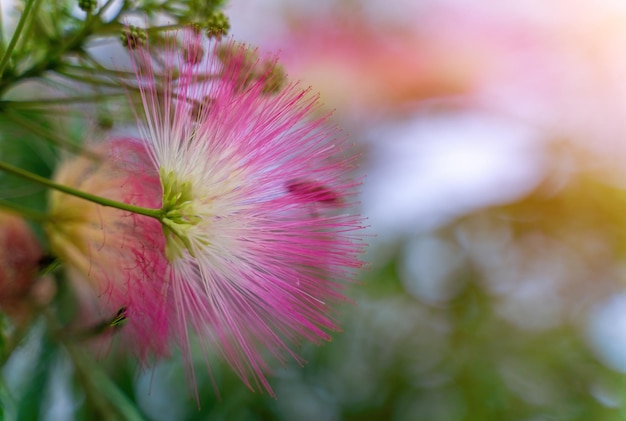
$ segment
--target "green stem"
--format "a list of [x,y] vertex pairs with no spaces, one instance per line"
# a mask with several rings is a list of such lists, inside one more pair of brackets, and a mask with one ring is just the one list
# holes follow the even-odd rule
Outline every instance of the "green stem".
[[150,28],[146,29],[149,36],[156,34],[158,34],[162,32],[171,31],[188,27],[188,24],[184,23],[180,23],[176,24],[164,25]]
[[[74,50],[80,50],[81,45],[87,37],[99,27],[106,27],[112,23],[103,23],[100,18],[101,14],[113,4],[114,0],[108,0],[95,15],[88,15],[82,27],[65,42],[58,47],[48,52],[43,59],[33,65],[29,68],[18,75],[14,75],[4,80],[1,77],[19,37],[19,33],[23,28],[25,18],[32,7],[32,3],[36,2],[37,6],[41,0],[26,0],[28,1],[21,19],[11,41],[0,62],[0,93],[4,92],[15,83],[23,80],[40,76],[45,70],[54,70],[58,65],[58,61],[66,52]],[[126,9],[126,2],[124,2],[122,9]]]
[[63,339],[63,329],[54,312],[49,307],[41,309],[47,325],[53,336],[63,344],[76,368],[79,379],[90,402],[99,413],[101,419],[107,421],[113,421],[121,419],[132,421],[144,421],[140,412],[130,400],[98,365],[94,360],[70,341]]
[[0,367],[4,367],[16,348],[21,344],[29,330],[30,324],[19,323],[11,333],[9,337],[5,339],[5,343],[1,353],[0,354]]
[[45,213],[28,208],[22,206],[5,200],[0,200],[0,208],[7,209],[19,214],[24,217],[33,221],[43,223],[49,221],[49,216]]
[[26,129],[48,141],[52,144],[58,147],[64,148],[74,153],[83,155],[94,160],[99,160],[101,157],[79,146],[60,138],[59,136],[41,126],[35,124],[26,117],[17,112],[11,111],[11,107],[5,111],[5,115],[8,119]]
[[70,69],[63,67],[56,70],[56,73],[66,78],[86,84],[95,85],[99,87],[103,87],[120,88],[131,90],[138,90],[138,88],[131,85],[120,83],[115,83],[103,78],[93,77],[82,75],[76,73],[72,73]]
[[110,69],[103,66],[91,59],[90,61],[93,67],[89,67],[77,65],[65,64],[63,66],[63,70],[71,72],[80,72],[89,74],[104,75],[109,76],[115,78],[130,78],[135,79],[136,76],[134,72],[130,71],[126,71]]
[[[98,11],[95,16],[96,18],[100,18],[103,13],[114,3],[114,0],[108,0]],[[127,5],[126,6],[126,1],[124,1],[121,8],[120,9],[117,13],[111,20],[112,21],[117,21],[117,19],[122,12],[126,9]]]
[[2,408],[3,419],[17,419],[17,404],[14,398],[11,390],[7,386],[3,376],[0,376],[0,405]]
[[[68,104],[81,103],[101,102],[112,98],[125,96],[127,94],[119,92],[121,93],[104,93],[98,94],[77,96],[54,98],[45,98],[37,100],[25,101],[14,101],[8,100],[4,101],[0,101],[0,108],[9,109],[18,109],[47,108],[51,106]],[[58,113],[58,110],[52,110],[53,112]]]
[[61,261],[56,258],[53,258],[53,260],[39,271],[38,275],[39,279],[40,279],[54,272],[60,267],[62,266],[62,265]]
[[154,218],[160,221],[165,217],[162,209],[151,209],[132,205],[98,196],[72,188],[68,186],[56,183],[48,179],[6,163],[0,161],[0,170],[7,172],[22,178],[45,186],[82,199],[105,206],[119,209],[150,217]]
[[13,51],[16,46],[26,22],[29,18],[31,14],[31,10],[41,1],[39,0],[27,0],[24,10],[21,16],[14,33],[0,61],[0,78],[3,74],[5,69],[8,64]]
[[[22,33],[27,34],[33,33],[32,32],[33,25],[38,18],[38,13],[41,2],[38,2],[35,6],[32,11],[32,18],[27,21],[24,28],[22,29]],[[16,47],[18,50],[22,49],[22,51],[30,38],[22,36],[18,41]],[[20,58],[17,60],[21,60],[21,56]]]
[[96,31],[97,27],[103,24],[101,20],[101,16],[114,2],[114,0],[108,0],[99,10],[96,14],[88,14],[81,28],[54,52],[48,57],[55,60],[62,56],[65,52],[76,49],[82,45],[84,41],[91,33]]

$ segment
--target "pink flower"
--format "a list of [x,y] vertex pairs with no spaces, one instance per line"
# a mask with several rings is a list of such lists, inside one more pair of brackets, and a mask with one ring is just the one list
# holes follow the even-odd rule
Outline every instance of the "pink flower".
[[[80,298],[82,312],[75,328],[86,329],[115,318],[118,312],[126,317],[126,325],[119,331],[141,361],[146,361],[149,356],[165,354],[169,350],[168,307],[168,284],[163,275],[167,263],[163,254],[164,242],[158,221],[111,207],[103,207],[88,201],[52,190],[49,198],[50,220],[46,227],[51,250],[66,263],[69,276]],[[157,174],[143,145],[135,140],[126,138],[110,141],[93,150],[92,156],[83,156],[64,162],[55,173],[55,181],[103,197],[139,206],[157,208],[161,207],[161,188]],[[100,160],[92,158],[94,153],[101,156]]]
[[[294,350],[304,339],[316,343],[331,339],[328,332],[340,329],[333,315],[336,304],[345,301],[342,290],[362,264],[358,257],[363,247],[358,231],[362,223],[353,210],[356,182],[351,176],[356,159],[335,129],[326,125],[326,117],[318,114],[317,98],[293,84],[285,86],[284,76],[273,60],[261,59],[255,52],[232,42],[204,44],[194,35],[186,35],[183,48],[168,47],[159,58],[163,66],[154,65],[150,56],[157,53],[141,46],[132,53],[142,100],[141,140],[120,139],[103,145],[112,149],[101,164],[82,158],[60,168],[55,180],[101,196],[139,206],[162,210],[159,220],[97,205],[60,193],[53,193],[50,200],[54,223],[48,227],[52,249],[82,274],[82,283],[98,299],[102,317],[123,313],[128,319],[123,333],[134,343],[140,357],[168,352],[168,339],[175,339],[191,363],[190,334],[196,334],[203,352],[219,353],[248,387],[273,392],[264,374],[270,371],[270,359],[283,362],[288,355],[299,360]],[[193,379],[194,373],[190,363],[188,376]]]
[[335,304],[346,300],[341,291],[362,263],[358,258],[363,246],[358,233],[362,223],[353,210],[356,183],[352,176],[356,159],[335,129],[326,125],[326,116],[320,116],[316,97],[294,84],[283,86],[283,75],[273,60],[261,58],[244,46],[232,42],[203,44],[195,35],[186,34],[181,50],[169,46],[161,56],[162,69],[154,65],[147,47],[134,51],[133,61],[142,98],[145,121],[140,130],[160,176],[163,192],[163,231],[166,237],[167,275],[176,316],[170,323],[186,355],[190,358],[189,331],[196,333],[204,350],[217,350],[249,388],[261,387],[274,394],[264,375],[270,368],[265,359],[270,356],[282,362],[287,355],[299,359],[292,349],[304,339],[317,343],[331,338],[327,332],[339,329],[333,314]]

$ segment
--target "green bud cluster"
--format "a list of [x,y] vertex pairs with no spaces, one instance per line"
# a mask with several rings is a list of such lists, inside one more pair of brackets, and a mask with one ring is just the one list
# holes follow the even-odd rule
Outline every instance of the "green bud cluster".
[[283,67],[273,59],[266,59],[261,61],[261,59],[255,50],[250,49],[241,44],[224,45],[216,50],[216,54],[220,61],[227,66],[231,65],[240,69],[239,76],[236,84],[238,91],[243,91],[249,87],[252,83],[259,82],[262,84],[262,92],[269,95],[274,94],[280,91],[284,85],[287,79],[286,74]]
[[285,72],[283,66],[278,63],[274,61],[266,61],[263,65],[264,72],[261,72],[261,78],[263,85],[262,92],[266,94],[274,94],[279,92],[282,88],[287,80]]
[[130,25],[132,26],[127,26],[122,29],[122,34],[120,35],[120,39],[125,46],[132,50],[142,46],[146,44],[147,40],[147,34],[145,29]]
[[207,38],[220,38],[223,36],[227,35],[230,28],[230,22],[227,16],[223,12],[219,11],[214,11],[209,15],[205,25]]
[[108,114],[100,113],[102,114],[98,115],[97,122],[99,128],[105,130],[109,130],[113,128],[114,124],[114,119],[110,116],[112,115]]
[[96,9],[97,5],[97,0],[78,0],[78,5],[81,10],[87,13],[93,12]]
[[183,58],[185,62],[192,65],[196,65],[200,63],[204,56],[204,49],[199,45],[195,45],[192,47],[185,47],[183,50]]

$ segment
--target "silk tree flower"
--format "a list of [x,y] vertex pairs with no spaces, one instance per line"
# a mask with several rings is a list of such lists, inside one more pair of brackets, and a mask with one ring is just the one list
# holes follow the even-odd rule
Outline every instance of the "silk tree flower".
[[191,336],[197,337],[202,352],[220,354],[249,388],[274,393],[265,376],[275,361],[282,363],[290,356],[301,362],[295,350],[304,340],[318,343],[330,339],[329,332],[340,329],[334,317],[337,304],[346,301],[342,291],[362,265],[361,218],[353,211],[357,183],[352,176],[357,157],[320,111],[315,96],[293,84],[287,84],[275,62],[233,42],[203,42],[194,35],[185,35],[183,48],[166,47],[156,62],[151,59],[158,52],[137,44],[132,51],[142,106],[135,110],[140,126],[140,140],[120,139],[102,145],[111,149],[100,163],[82,158],[57,172],[56,181],[90,193],[142,207],[161,210],[155,219],[98,205],[61,193],[52,193],[50,200],[54,224],[48,228],[52,250],[82,274],[78,281],[98,302],[102,317],[116,315],[123,308],[128,322],[121,330],[135,345],[140,357],[167,353],[169,338],[178,343],[188,363],[188,377],[193,380]]
[[[104,207],[88,201],[53,190],[49,197],[50,222],[45,226],[52,252],[66,263],[69,278],[73,283],[82,308],[77,328],[83,329],[93,326],[107,327],[104,321],[113,320],[118,313],[126,317],[127,323],[120,331],[142,362],[152,355],[168,353],[169,335],[167,315],[167,283],[162,275],[166,264],[163,254],[164,241],[157,220],[110,207]],[[58,169],[55,175],[56,182],[111,199],[135,205],[156,208],[160,207],[161,187],[144,145],[136,140],[126,138],[106,142],[91,150],[91,154],[65,161]]]
[[357,183],[352,176],[356,159],[337,130],[327,125],[326,117],[320,114],[316,96],[294,84],[282,85],[282,75],[274,60],[260,57],[242,45],[231,42],[204,43],[195,35],[184,35],[182,53],[170,45],[161,57],[162,67],[156,67],[147,48],[135,49],[133,61],[143,105],[141,132],[160,178],[163,189],[163,208],[168,216],[162,221],[166,242],[167,270],[176,312],[174,331],[188,356],[190,351],[188,331],[195,331],[203,348],[217,350],[249,388],[261,387],[273,393],[263,373],[269,371],[262,349],[281,361],[287,354],[299,359],[292,349],[304,339],[317,343],[331,338],[327,332],[339,329],[332,315],[335,303],[346,300],[341,291],[362,264],[358,257],[363,247],[358,231],[362,228],[360,219],[353,211]]

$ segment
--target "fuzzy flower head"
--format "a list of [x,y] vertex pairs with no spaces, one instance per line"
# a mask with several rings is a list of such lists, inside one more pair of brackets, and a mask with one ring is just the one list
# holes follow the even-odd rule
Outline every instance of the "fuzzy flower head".
[[[81,330],[91,326],[112,330],[124,321],[125,325],[121,332],[132,350],[144,361],[152,355],[167,354],[169,339],[167,316],[167,284],[162,277],[167,262],[163,256],[164,240],[156,220],[110,207],[104,207],[82,199],[52,190],[49,199],[50,222],[46,226],[51,251],[65,263],[83,309],[80,319]],[[159,208],[161,204],[161,189],[158,176],[148,156],[144,145],[133,139],[123,138],[103,143],[91,150],[91,154],[70,159],[61,164],[54,177],[56,182],[110,199],[144,207]]]
[[316,342],[330,339],[327,332],[339,329],[332,316],[333,305],[346,299],[341,292],[343,285],[354,278],[354,271],[363,264],[358,258],[363,246],[359,238],[360,220],[352,211],[356,183],[352,176],[356,157],[347,150],[344,141],[319,112],[317,98],[296,85],[287,85],[275,60],[263,58],[245,46],[232,42],[205,42],[191,33],[182,38],[183,49],[171,46],[161,53],[160,66],[154,64],[148,47],[134,50],[133,62],[144,108],[136,112],[141,120],[141,133],[161,179],[163,209],[166,215],[162,221],[169,276],[176,314],[174,322],[182,348],[189,354],[188,332],[195,331],[204,349],[217,350],[249,387],[260,386],[272,393],[263,373],[269,370],[264,357],[271,356],[282,362],[286,354],[298,358],[290,349],[304,339]]

